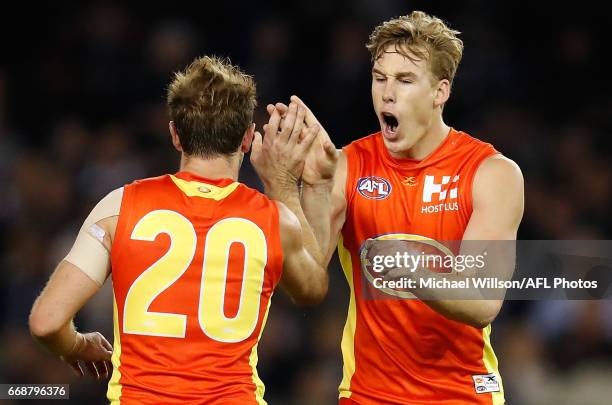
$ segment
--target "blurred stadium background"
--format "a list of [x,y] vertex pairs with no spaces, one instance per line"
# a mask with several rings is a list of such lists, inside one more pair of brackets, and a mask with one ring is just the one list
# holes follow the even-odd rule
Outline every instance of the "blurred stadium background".
[[[608,15],[570,1],[567,6],[508,2],[415,2],[371,0],[341,1],[310,0],[293,4],[277,1],[262,5],[247,1],[160,5],[123,5],[119,3],[23,3],[3,16],[0,76],[0,307],[4,312],[0,326],[0,383],[71,383],[72,404],[105,404],[105,383],[74,378],[68,368],[33,343],[26,328],[29,308],[58,261],[65,255],[90,208],[107,192],[134,179],[176,171],[179,160],[169,141],[164,95],[173,71],[185,66],[194,56],[205,54],[226,55],[257,79],[259,104],[256,120],[259,129],[266,120],[265,105],[298,94],[312,107],[338,146],[378,130],[370,99],[370,60],[364,44],[370,31],[383,20],[418,9],[435,14],[463,33],[466,50],[445,115],[447,123],[493,144],[522,167],[526,181],[526,211],[519,235],[521,239],[611,239],[612,168],[610,164],[612,120],[609,73],[599,61],[609,52]],[[493,326],[493,336],[509,404],[610,404],[612,390],[612,301],[507,302]],[[348,289],[336,260],[331,267],[331,292],[322,307],[306,310],[293,308],[281,292],[276,295],[259,351],[259,372],[266,385],[266,399],[272,404],[334,404],[342,371],[339,344],[347,307]],[[76,318],[80,330],[98,330],[112,340],[111,290],[109,282]],[[259,183],[247,161],[240,180],[259,188]]]

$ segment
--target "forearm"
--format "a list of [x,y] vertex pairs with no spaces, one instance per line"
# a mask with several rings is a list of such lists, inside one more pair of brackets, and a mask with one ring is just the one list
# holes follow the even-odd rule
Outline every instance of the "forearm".
[[82,336],[76,330],[72,321],[71,321],[56,331],[38,331],[31,326],[31,332],[34,339],[49,351],[59,356],[65,356],[75,352],[81,342]]
[[309,185],[305,184],[302,190],[301,203],[305,217],[312,229],[321,251],[325,255],[328,246],[330,242],[331,224],[331,209],[332,205],[331,196],[331,183],[317,185]]
[[319,265],[325,268],[324,258],[324,254],[317,241],[312,228],[306,218],[301,205],[297,183],[283,183],[279,182],[274,185],[264,184],[266,195],[272,199],[281,202],[286,205],[288,209],[294,213],[300,222],[304,247],[308,252],[316,261]]
[[496,291],[493,296],[485,296],[481,290],[471,286],[470,277],[460,273],[448,274],[422,273],[418,271],[410,274],[409,278],[413,281],[413,286],[409,291],[435,311],[449,319],[477,327],[482,328],[490,324],[499,311],[503,299],[504,291]]
[[498,311],[498,306],[497,301],[493,300],[424,300],[423,302],[435,311],[447,318],[453,320],[479,328],[484,328],[493,321]]

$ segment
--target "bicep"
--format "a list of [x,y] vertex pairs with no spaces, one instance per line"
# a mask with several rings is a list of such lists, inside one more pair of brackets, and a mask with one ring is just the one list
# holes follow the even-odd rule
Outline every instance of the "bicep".
[[514,162],[502,156],[494,156],[483,163],[475,175],[472,193],[473,211],[463,237],[464,240],[514,240],[523,214],[524,204],[524,193],[523,178],[519,168]]
[[110,273],[111,268],[110,257],[110,252],[115,231],[117,225],[123,192],[123,188],[119,188],[111,192],[96,205],[84,222],[70,251],[64,260],[71,263],[82,271],[99,284],[102,285]]
[[[481,269],[488,276],[495,276],[501,279],[510,279],[514,270],[515,260],[515,243],[518,227],[522,218],[524,202],[523,187],[523,178],[519,168],[514,162],[502,156],[494,156],[483,163],[476,174],[473,186],[473,211],[463,237],[461,255],[476,256],[486,252],[485,268]],[[492,320],[499,311],[503,303],[503,299],[493,299],[487,301],[487,309],[482,309],[488,314],[486,318]]]

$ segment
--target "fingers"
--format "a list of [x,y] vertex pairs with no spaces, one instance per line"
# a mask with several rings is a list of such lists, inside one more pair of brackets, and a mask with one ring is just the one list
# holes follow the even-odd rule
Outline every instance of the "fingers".
[[281,131],[279,135],[281,141],[285,143],[289,141],[291,135],[296,122],[298,106],[294,103],[291,103],[288,111],[283,121]]
[[76,375],[79,377],[83,377],[84,375],[83,371],[80,366],[78,361],[69,361],[71,362],[67,362],[67,363],[75,374]]
[[390,281],[393,280],[397,280],[401,278],[405,275],[405,270],[401,268],[393,268],[381,274],[384,280]]
[[270,143],[273,135],[274,136],[277,134],[281,120],[281,115],[277,109],[274,109],[267,124],[264,125],[264,130],[265,134],[264,141],[265,143],[267,137],[270,136]]
[[287,113],[289,108],[286,104],[279,102],[275,104],[275,108],[281,113],[281,116],[283,116]]
[[298,156],[302,156],[304,154],[308,151],[315,140],[320,130],[320,126],[316,125],[310,128],[306,128],[303,132],[304,134],[303,138],[297,147],[297,152]]
[[302,106],[297,106],[297,110],[296,119],[293,129],[290,136],[289,141],[294,145],[302,140],[300,135],[304,126],[305,110]]
[[98,333],[100,337],[101,341],[101,344],[104,350],[105,348],[108,355],[108,359],[110,359],[110,355],[111,357],[113,351],[113,347],[102,334]]
[[296,95],[292,95],[290,99],[292,102],[297,104],[306,109],[305,120],[307,126],[312,126],[319,123],[318,121],[312,112],[302,100],[297,96]]
[[254,138],[251,147],[251,158],[250,156],[251,162],[252,162],[257,160],[261,153],[262,146],[263,140],[262,136],[260,132],[256,131],[254,134]]
[[94,365],[96,367],[100,379],[107,379],[109,376],[109,369],[107,365],[107,361],[98,361],[100,362],[95,362]]
[[89,361],[85,361],[84,364],[87,371],[89,375],[96,379],[98,379],[101,377],[100,376],[94,362]]

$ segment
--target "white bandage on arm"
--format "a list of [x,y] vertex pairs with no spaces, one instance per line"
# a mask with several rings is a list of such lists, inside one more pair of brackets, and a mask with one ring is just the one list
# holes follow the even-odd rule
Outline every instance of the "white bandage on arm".
[[64,260],[68,261],[79,268],[93,280],[99,284],[102,285],[110,273],[111,268],[110,257],[110,253],[106,248],[103,243],[105,232],[97,223],[102,220],[110,217],[119,215],[123,193],[123,188],[119,188],[111,192],[98,203],[91,212],[85,221],[79,232],[72,248]]

